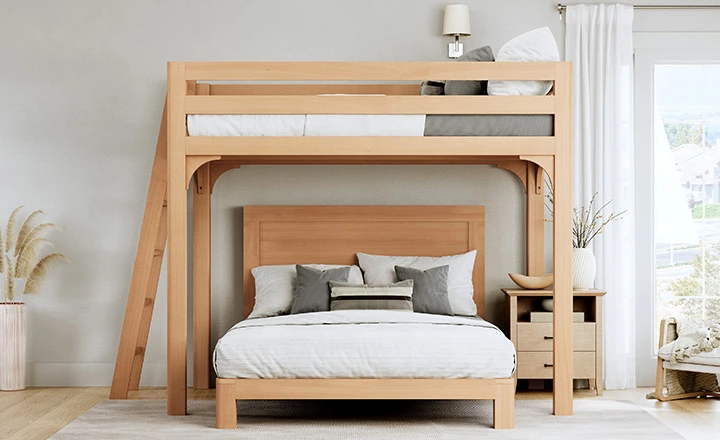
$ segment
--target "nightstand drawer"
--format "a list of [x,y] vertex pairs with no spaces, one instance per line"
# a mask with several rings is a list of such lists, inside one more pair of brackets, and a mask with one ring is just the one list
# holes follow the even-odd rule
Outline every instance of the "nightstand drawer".
[[[552,323],[517,323],[517,351],[534,351],[541,352],[552,351],[553,347],[552,335],[553,335]],[[596,351],[596,323],[573,323],[573,351]]]
[[[552,379],[553,371],[552,365],[553,361],[553,357],[551,352],[517,352],[518,359],[517,374],[518,379]],[[595,352],[573,352],[573,377],[578,379],[585,378],[595,378],[596,373]]]

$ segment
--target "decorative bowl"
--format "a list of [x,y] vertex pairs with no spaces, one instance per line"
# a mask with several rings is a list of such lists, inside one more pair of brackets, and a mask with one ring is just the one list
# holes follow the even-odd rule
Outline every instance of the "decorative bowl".
[[520,287],[524,289],[533,290],[545,289],[546,288],[553,284],[553,274],[551,273],[539,276],[529,276],[518,274],[512,273],[508,274],[512,281],[516,283]]

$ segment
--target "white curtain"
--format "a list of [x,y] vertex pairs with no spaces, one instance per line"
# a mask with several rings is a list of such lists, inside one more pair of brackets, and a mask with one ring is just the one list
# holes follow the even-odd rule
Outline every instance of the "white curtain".
[[590,244],[598,263],[597,287],[606,290],[604,314],[604,356],[605,386],[609,389],[635,388],[636,380],[635,349],[635,310],[633,184],[634,175],[633,150],[633,55],[632,32],[633,10],[631,5],[578,5],[567,7],[566,60],[573,62],[574,82],[573,112],[574,136],[574,206],[587,206],[594,193],[599,192],[595,208],[601,207],[604,202],[613,200],[608,213],[629,210],[623,218],[608,224],[604,233],[596,237]]

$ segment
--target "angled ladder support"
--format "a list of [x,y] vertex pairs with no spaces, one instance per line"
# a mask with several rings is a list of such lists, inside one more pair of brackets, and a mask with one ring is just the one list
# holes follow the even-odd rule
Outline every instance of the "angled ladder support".
[[167,148],[166,109],[164,108],[150,180],[148,193],[129,293],[112,383],[110,395],[110,399],[125,399],[130,389],[137,389],[143,362],[150,324],[165,246],[167,231],[166,185],[167,181]]

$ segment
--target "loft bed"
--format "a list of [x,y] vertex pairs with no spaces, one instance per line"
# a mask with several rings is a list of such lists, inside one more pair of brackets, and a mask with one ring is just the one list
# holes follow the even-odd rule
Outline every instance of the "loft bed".
[[[547,173],[554,188],[553,258],[554,278],[554,415],[572,415],[571,156],[572,152],[571,71],[570,63],[338,62],[173,62],[168,63],[168,94],[162,120],[110,397],[126,399],[128,391],[138,387],[166,237],[168,246],[168,415],[186,415],[187,335],[187,191],[193,178],[193,271],[194,387],[209,388],[210,371],[210,198],[215,182],[224,172],[248,164],[491,164],[510,171],[519,177],[527,193],[527,271],[531,276],[543,273],[543,172]],[[553,119],[552,136],[190,136],[187,119],[196,115],[550,115]],[[553,80],[554,96],[418,96],[419,82],[428,79],[461,80]],[[349,387],[356,390],[339,395],[316,383],[293,378],[290,392],[282,392],[290,384],[265,380],[252,387],[258,394],[280,398],[434,398],[408,391],[407,384],[397,384],[395,393],[379,392],[394,379],[381,379],[382,384],[359,378]],[[243,387],[219,380],[218,385],[218,425],[230,426],[228,407]],[[478,395],[495,396],[500,382],[486,382],[475,387]],[[513,421],[501,416],[499,425],[509,427]],[[253,307],[246,295],[245,317]],[[435,396],[452,399],[453,390]],[[478,315],[483,316],[484,304],[478,303]],[[465,398],[456,386],[455,398]]]

